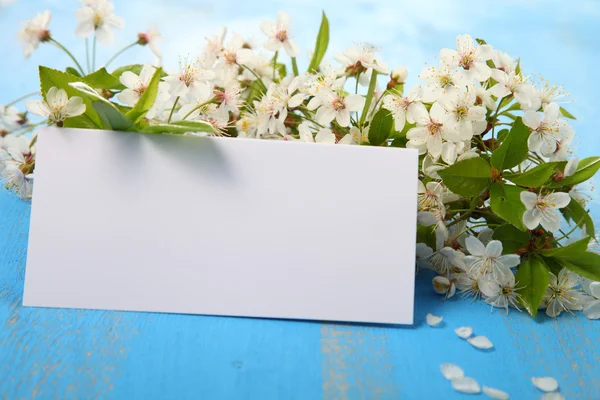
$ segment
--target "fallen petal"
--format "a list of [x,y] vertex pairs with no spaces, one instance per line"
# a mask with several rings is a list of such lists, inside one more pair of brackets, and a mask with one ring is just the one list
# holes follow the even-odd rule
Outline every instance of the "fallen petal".
[[559,392],[547,392],[549,393],[545,393],[541,396],[541,400],[565,400],[565,397]]
[[433,314],[429,313],[428,313],[426,317],[426,321],[428,325],[432,327],[436,326],[441,323],[441,322],[443,319],[443,317],[434,316]]
[[472,337],[467,339],[468,342],[473,346],[480,349],[489,349],[493,347],[493,344],[487,337],[483,336],[475,336],[477,337]]
[[557,390],[558,388],[558,383],[555,378],[551,377],[532,377],[531,380],[534,386],[535,386],[539,389],[545,392],[553,392]]
[[454,330],[457,335],[458,336],[463,339],[465,339],[469,338],[472,334],[472,327],[467,326],[465,327],[461,327],[457,328]]
[[498,400],[508,400],[510,396],[505,392],[501,390],[485,386],[483,386],[482,389],[485,395],[486,395],[490,398]]
[[481,392],[481,388],[475,379],[470,377],[463,377],[457,378],[452,380],[452,386],[456,391],[469,394],[477,394]]
[[446,379],[451,380],[464,377],[464,371],[458,366],[454,364],[450,363],[444,363],[439,366],[441,367],[440,368],[441,372]]

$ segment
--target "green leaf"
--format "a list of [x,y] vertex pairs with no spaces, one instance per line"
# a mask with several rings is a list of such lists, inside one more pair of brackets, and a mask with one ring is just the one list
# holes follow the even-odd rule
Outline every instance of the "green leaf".
[[119,79],[123,72],[128,71],[130,71],[137,75],[139,75],[143,67],[143,64],[131,64],[133,65],[128,65],[120,67],[116,69],[112,72],[112,75]]
[[127,115],[128,118],[135,122],[136,121],[144,116],[153,105],[155,101],[158,91],[158,86],[161,78],[162,68],[157,68],[145,91],[140,97],[140,98],[133,108]]
[[430,226],[426,227],[419,224],[417,224],[417,242],[426,244],[428,246],[433,249],[436,249],[436,240],[435,229]]
[[[51,69],[43,66],[39,66],[40,88],[45,100],[46,94],[51,87],[56,87],[59,89],[64,89],[69,97],[77,96],[81,97],[79,91],[68,84],[75,82],[81,82],[82,78],[57,70]],[[90,100],[84,96],[83,101],[86,106],[86,112],[78,117],[66,119],[64,125],[66,127],[96,129],[101,128],[102,124],[98,115],[94,109]]]
[[92,105],[99,115],[103,122],[103,125],[108,126],[108,129],[119,131],[124,131],[130,128],[133,124],[131,120],[124,114],[119,111],[116,107],[109,103],[99,101],[95,101]]
[[493,212],[522,231],[527,230],[523,223],[522,219],[526,209],[520,198],[520,195],[525,189],[515,186],[498,183],[493,183],[491,187],[490,196],[490,205]]
[[576,119],[572,114],[562,107],[559,108],[561,109],[559,109],[562,115],[567,118],[575,120]]
[[212,128],[212,125],[198,121],[193,121],[197,123],[195,126],[191,126],[178,124],[164,124],[150,125],[143,128],[139,130],[140,133],[155,134],[183,134],[189,132],[214,132],[214,128]]
[[308,69],[309,72],[315,72],[317,71],[327,49],[329,41],[329,22],[323,10],[322,15],[322,19],[318,35],[316,41],[315,49],[311,60]]
[[405,148],[408,142],[408,139],[405,137],[398,137],[394,138],[390,146],[392,147]]
[[586,181],[594,176],[596,172],[600,169],[600,157],[589,157],[580,161],[577,171],[573,175],[566,177],[562,180],[558,182],[558,185],[563,186],[570,186]]
[[369,143],[374,146],[378,146],[385,142],[388,138],[392,131],[394,122],[392,117],[388,110],[381,108],[375,115],[371,121],[369,127]]
[[507,129],[503,129],[499,131],[497,137],[500,142],[503,142],[505,138],[506,138],[509,133],[509,130]]
[[531,315],[535,318],[549,282],[549,274],[547,268],[541,259],[532,256],[522,261],[518,268],[515,278],[517,287],[523,287],[518,291],[521,297],[520,302]]
[[539,165],[523,173],[511,174],[504,174],[503,178],[509,180],[517,185],[525,187],[536,188],[545,184],[554,174],[557,166],[565,163],[555,162],[548,162]]
[[527,158],[528,150],[529,152],[527,141],[530,134],[529,128],[523,123],[521,118],[517,118],[508,134],[502,143],[493,153],[491,159],[491,163],[493,167],[501,171],[512,168],[518,165]]
[[574,255],[562,256],[561,257],[555,256],[562,264],[565,267],[571,271],[576,273],[586,278],[596,281],[600,281],[600,254],[585,251],[587,252],[580,252]]
[[66,72],[77,77],[81,77],[81,76],[80,72],[76,69],[72,67],[68,67],[65,69],[65,73]]
[[442,178],[446,186],[454,193],[467,197],[478,195],[486,189],[491,183],[491,168],[487,161],[480,157],[476,157],[460,161],[445,169],[439,171],[438,173]]
[[183,120],[179,121],[173,122],[170,124],[189,128],[188,131],[199,132],[216,133],[215,128],[210,123],[203,121],[192,121]]
[[475,39],[476,41],[479,45],[484,45],[488,43],[483,39],[479,38],[478,38]]
[[560,263],[560,262],[555,259],[548,257],[542,257],[542,259],[544,263],[551,273],[552,272],[555,276],[559,276],[558,275],[563,268],[563,267]]
[[125,88],[118,78],[108,72],[105,68],[101,68],[93,73],[85,76],[83,79],[87,84],[96,89],[104,89],[121,90]]
[[589,245],[590,237],[586,237],[570,244],[569,245],[558,248],[547,249],[541,250],[541,254],[547,257],[566,258],[572,257],[587,251],[588,245]]
[[514,254],[521,248],[529,242],[531,238],[529,234],[518,229],[510,224],[504,224],[495,229],[493,234],[493,238],[502,242],[503,248],[503,254]]
[[572,221],[577,225],[585,228],[587,236],[595,237],[595,229],[593,220],[589,213],[584,208],[579,202],[574,199],[572,199],[567,206],[561,209],[560,210],[567,222]]

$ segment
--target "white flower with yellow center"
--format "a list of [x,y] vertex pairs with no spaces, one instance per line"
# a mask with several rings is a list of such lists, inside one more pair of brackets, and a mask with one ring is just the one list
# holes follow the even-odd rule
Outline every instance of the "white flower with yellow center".
[[321,128],[313,137],[313,133],[309,127],[310,123],[306,121],[298,125],[298,129],[301,141],[313,143],[317,143],[336,144],[336,137],[334,133],[330,129],[326,128]]
[[517,254],[506,255],[502,255],[503,243],[495,239],[489,242],[485,246],[477,237],[471,236],[466,239],[465,244],[470,255],[465,257],[465,263],[468,269],[468,273],[474,278],[479,280],[480,289],[489,281],[499,281],[501,275],[512,274],[511,268],[516,266],[520,263],[520,258]]
[[494,307],[501,308],[505,308],[507,313],[510,305],[520,311],[519,305],[520,295],[517,293],[520,288],[516,288],[515,275],[510,271],[506,273],[498,275],[496,279],[483,280],[480,285],[481,292],[485,295],[487,303]]
[[549,272],[550,279],[542,303],[546,308],[546,314],[550,317],[555,317],[564,311],[570,312],[573,310],[582,310],[586,304],[588,297],[581,291],[576,288],[580,283],[577,275],[564,268],[559,273],[558,277]]
[[453,130],[457,132],[461,140],[471,140],[473,136],[481,134],[487,126],[486,113],[486,107],[475,105],[477,95],[474,87],[462,87],[444,97],[440,102],[447,112],[448,116],[445,121]]
[[169,75],[162,79],[169,84],[170,94],[174,97],[180,97],[184,100],[192,100],[197,97],[209,97],[212,92],[209,81],[215,78],[214,71],[202,68],[198,61],[190,62],[187,59],[179,62],[179,72],[174,74]]
[[466,71],[461,70],[457,70],[452,66],[442,62],[439,67],[432,66],[424,68],[419,75],[419,79],[423,80],[427,85],[423,87],[422,94],[422,100],[425,102],[433,102],[441,98],[446,95],[451,94],[455,91],[471,82]]
[[86,6],[76,9],[75,16],[79,23],[75,31],[76,35],[82,38],[87,38],[94,34],[97,39],[102,43],[108,44],[112,42],[114,38],[114,33],[111,28],[123,29],[124,25],[124,19],[114,14],[114,4],[108,0],[82,0],[82,2]]
[[437,102],[435,102],[428,113],[426,109],[416,108],[414,118],[417,126],[409,130],[406,137],[409,141],[407,147],[419,149],[420,154],[429,153],[434,161],[437,161],[442,152],[443,140],[457,142],[461,140],[446,122],[447,118],[447,114],[444,108]]
[[[335,119],[340,126],[347,127],[350,125],[350,112],[358,112],[364,107],[365,99],[362,95],[354,94],[348,95],[341,91],[334,91],[328,88],[324,87],[319,90],[316,96],[318,100],[319,107],[316,113],[316,120],[319,124],[326,125]],[[315,107],[313,102],[310,108]]]
[[41,116],[46,117],[50,125],[56,124],[57,126],[62,127],[65,120],[69,118],[78,116],[84,113],[86,108],[81,97],[75,96],[69,98],[65,90],[53,87],[48,90],[46,97],[46,101],[40,100],[30,100],[25,103],[27,109],[30,113]]
[[279,12],[275,23],[268,21],[262,21],[260,27],[264,34],[270,38],[264,44],[265,48],[272,51],[278,51],[282,46],[290,57],[297,57],[299,53],[299,49],[296,43],[290,39],[290,18],[288,14],[284,12]]
[[143,46],[147,44],[158,59],[162,59],[162,51],[158,45],[158,41],[160,40],[161,34],[158,28],[155,24],[151,24],[146,32],[142,32],[138,34],[138,44]]
[[466,34],[464,35],[458,35],[456,39],[457,50],[451,49],[442,49],[440,52],[440,59],[445,63],[449,65],[462,67],[463,69],[468,71],[470,76],[481,83],[491,77],[491,69],[485,62],[491,58],[493,53],[491,45],[476,45],[470,35]]
[[341,63],[346,73],[351,76],[355,76],[359,73],[362,79],[360,83],[364,85],[368,84],[372,69],[382,74],[388,74],[388,66],[380,60],[378,60],[377,50],[373,45],[367,44],[359,44],[349,48],[341,54],[336,55],[336,60]]
[[573,130],[564,119],[560,119],[560,107],[555,103],[551,103],[545,107],[542,119],[542,114],[534,111],[526,111],[523,116],[523,123],[532,130],[528,140],[529,151],[538,152],[544,156],[549,156],[556,152],[558,144],[561,140],[573,134]]
[[382,108],[386,109],[390,111],[394,120],[394,129],[400,133],[403,129],[406,122],[415,123],[416,116],[427,112],[424,105],[420,102],[421,92],[421,87],[417,85],[408,90],[406,96],[403,96],[393,92],[383,98],[383,103]]
[[523,191],[520,195],[520,199],[525,206],[526,210],[523,216],[523,222],[528,229],[534,229],[540,224],[545,229],[550,232],[554,232],[560,228],[560,215],[558,210],[567,206],[571,199],[568,193],[557,192],[546,195],[542,195],[527,191]]
[[47,10],[42,13],[38,13],[34,18],[24,23],[22,29],[18,31],[18,36],[23,46],[24,55],[26,58],[30,56],[33,51],[38,47],[39,43],[51,40],[50,33],[48,29],[51,19],[51,12]]
[[119,79],[122,84],[126,86],[126,89],[122,90],[117,96],[118,100],[129,106],[134,106],[145,92],[156,70],[156,68],[150,65],[144,65],[139,75],[138,75],[131,71],[126,71],[122,73]]

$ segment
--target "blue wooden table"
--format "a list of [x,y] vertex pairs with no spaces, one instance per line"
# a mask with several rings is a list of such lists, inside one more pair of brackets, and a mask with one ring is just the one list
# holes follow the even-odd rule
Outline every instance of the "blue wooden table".
[[[415,324],[411,327],[383,326],[165,314],[26,308],[21,306],[25,268],[30,205],[0,191],[0,399],[320,399],[394,399],[463,398],[468,396],[454,392],[438,370],[443,361],[458,364],[481,384],[504,389],[515,399],[536,399],[542,395],[530,382],[531,376],[554,376],[567,399],[600,399],[600,321],[590,321],[581,315],[566,315],[554,321],[542,316],[535,321],[512,310],[509,316],[497,310],[491,313],[488,306],[454,298],[444,302],[431,289],[430,276],[423,274],[417,278]],[[454,334],[453,328],[471,325],[475,333],[487,336],[496,345],[492,351],[485,352],[475,349]],[[428,312],[445,317],[442,327],[431,328],[424,321]]]

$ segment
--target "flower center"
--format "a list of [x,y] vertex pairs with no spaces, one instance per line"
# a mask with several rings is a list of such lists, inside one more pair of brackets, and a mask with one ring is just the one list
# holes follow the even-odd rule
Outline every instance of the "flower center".
[[280,41],[280,42],[284,42],[284,41],[288,40],[288,34],[287,30],[282,30],[276,33],[276,39]]
[[196,68],[189,64],[183,68],[183,69],[179,77],[179,78],[185,85],[189,87],[196,79],[198,72]]
[[104,25],[104,19],[102,15],[100,13],[96,12],[95,12],[92,20],[94,27],[97,29]]
[[434,136],[440,133],[442,128],[443,124],[435,121],[430,121],[432,122],[428,123],[427,128],[428,131],[431,136]]
[[468,70],[474,63],[474,59],[471,53],[470,53],[463,55],[460,60],[459,65],[460,66],[465,69]]
[[337,97],[331,102],[331,106],[333,107],[335,111],[340,111],[346,108],[343,98],[339,97]]
[[460,106],[455,109],[455,115],[457,120],[461,120],[466,118],[468,116],[469,108],[465,106]]
[[445,75],[441,75],[439,78],[439,83],[442,88],[445,88],[453,85],[453,80],[451,76],[452,75],[447,74]]

